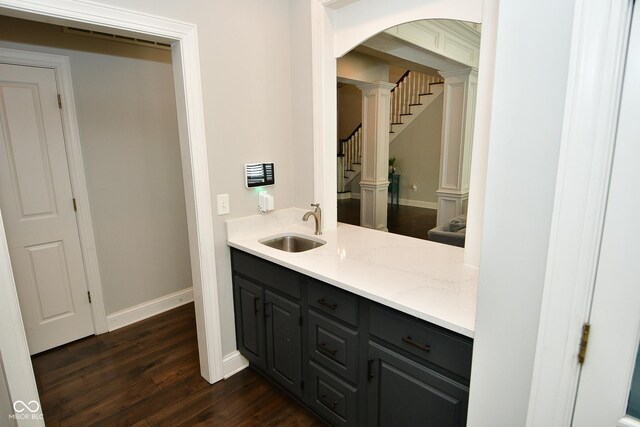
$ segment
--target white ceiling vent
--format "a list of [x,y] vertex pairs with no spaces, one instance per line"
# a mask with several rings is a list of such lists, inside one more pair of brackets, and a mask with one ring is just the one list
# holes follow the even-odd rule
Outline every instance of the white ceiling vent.
[[171,46],[169,44],[163,43],[142,39],[120,35],[112,34],[108,33],[65,26],[66,27],[62,27],[64,32],[67,33],[115,41],[137,45],[161,49],[167,50],[171,50]]

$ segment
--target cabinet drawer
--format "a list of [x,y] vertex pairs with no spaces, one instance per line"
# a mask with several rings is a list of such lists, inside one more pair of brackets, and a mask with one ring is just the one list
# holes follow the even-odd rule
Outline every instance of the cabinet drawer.
[[328,420],[332,425],[339,426],[355,426],[357,422],[357,390],[339,379],[323,369],[318,365],[311,361],[309,363],[309,387],[308,404],[316,411]]
[[371,305],[369,310],[370,322],[370,333],[375,336],[433,364],[437,365],[466,379],[470,379],[472,349],[472,340],[447,333],[438,328],[423,321],[406,317],[375,305]]
[[283,293],[298,299],[300,298],[299,275],[293,271],[241,251],[231,249],[233,271],[261,283],[269,286]]
[[307,278],[308,292],[308,304],[313,307],[321,311],[345,322],[355,326],[358,324],[358,300],[356,296],[311,278]]
[[350,381],[355,384],[357,380],[358,342],[358,333],[338,323],[310,310],[309,315],[309,356],[333,372]]

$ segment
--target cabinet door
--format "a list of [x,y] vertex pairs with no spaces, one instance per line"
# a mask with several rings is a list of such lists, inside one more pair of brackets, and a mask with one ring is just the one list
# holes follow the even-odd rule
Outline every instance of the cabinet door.
[[368,426],[418,426],[463,427],[466,423],[468,400],[468,388],[449,379],[442,375],[388,349],[370,341],[369,345],[368,400]]
[[266,349],[264,319],[264,291],[262,287],[237,275],[234,278],[235,317],[237,345],[240,352],[243,355],[254,365],[262,369],[266,369]]
[[300,306],[267,290],[265,294],[266,305],[265,310],[266,325],[267,359],[268,373],[272,377],[286,389],[296,396],[301,398],[301,382],[302,378],[301,369],[301,343]]

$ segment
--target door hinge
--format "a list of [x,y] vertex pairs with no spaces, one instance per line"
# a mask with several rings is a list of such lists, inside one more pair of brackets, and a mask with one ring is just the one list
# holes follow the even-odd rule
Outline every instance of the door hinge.
[[90,291],[87,292],[88,296],[88,299],[89,303],[92,303],[90,292]]
[[580,342],[578,357],[578,364],[583,365],[585,360],[590,331],[590,323],[584,323],[582,330],[582,334]]
[[61,95],[59,94],[57,94],[57,98],[59,109],[62,109],[62,102]]
[[76,200],[77,199],[73,198],[73,208],[76,213],[77,211],[77,205]]

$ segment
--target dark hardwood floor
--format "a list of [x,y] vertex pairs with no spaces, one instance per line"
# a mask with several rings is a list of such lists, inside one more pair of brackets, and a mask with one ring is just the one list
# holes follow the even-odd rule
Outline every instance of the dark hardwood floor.
[[[387,216],[387,221],[389,232],[417,238],[427,240],[427,231],[436,225],[437,210],[433,209],[422,208],[398,205],[388,205]],[[338,211],[338,221],[341,222],[354,225],[360,225],[360,200],[356,199],[346,199],[337,201]]]
[[200,377],[193,303],[110,333],[86,338],[34,356],[32,359],[46,426],[188,426],[199,425],[222,426],[320,426],[325,424],[250,367],[227,379],[212,385]]

